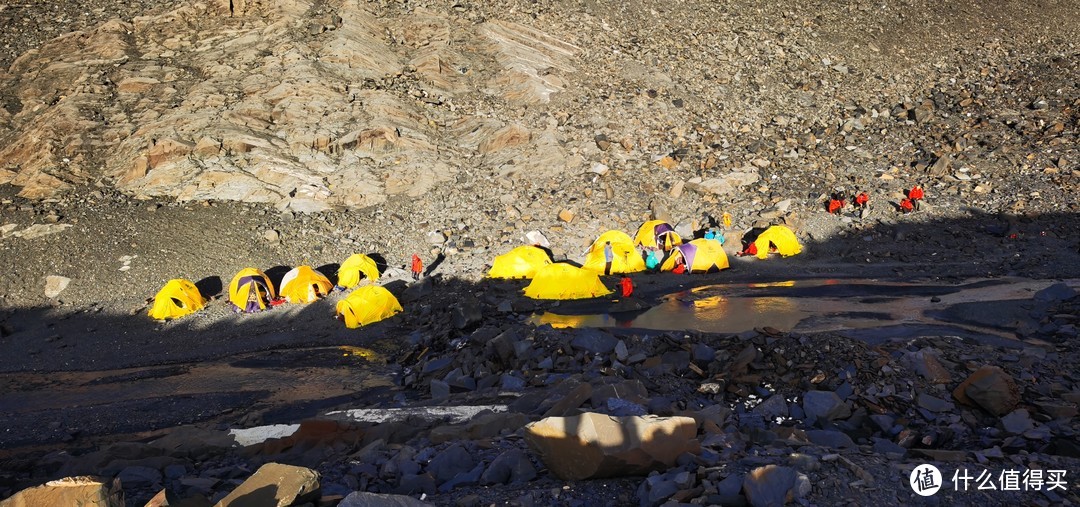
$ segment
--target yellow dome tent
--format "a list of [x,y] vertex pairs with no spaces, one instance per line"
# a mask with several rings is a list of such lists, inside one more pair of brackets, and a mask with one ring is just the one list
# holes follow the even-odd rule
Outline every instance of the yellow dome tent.
[[538,270],[531,283],[525,289],[525,296],[535,299],[557,299],[561,300],[594,298],[607,295],[611,293],[603,283],[595,272],[584,269],[565,263],[555,263]]
[[155,296],[154,303],[148,313],[149,316],[157,320],[168,320],[182,317],[200,310],[204,308],[206,302],[197,288],[191,281],[184,279],[174,279],[167,282]]
[[346,298],[338,302],[336,308],[337,313],[344,321],[347,327],[351,329],[371,324],[390,317],[403,310],[395,296],[382,286],[369,285],[357,288]]
[[659,248],[662,242],[664,251],[668,251],[675,246],[682,244],[682,239],[675,231],[673,226],[667,222],[662,220],[651,220],[644,223],[639,228],[634,239],[634,243],[651,248]]
[[372,282],[377,281],[380,275],[376,262],[370,257],[364,254],[353,254],[342,263],[337,272],[338,278],[338,285],[345,288],[351,288],[359,284],[362,278],[365,278]]
[[276,299],[275,290],[269,279],[262,271],[255,268],[245,268],[235,275],[229,285],[229,302],[239,310],[248,313],[269,309],[272,301]]
[[716,240],[696,239],[685,244],[675,247],[670,254],[661,265],[661,271],[672,271],[680,258],[684,260],[690,272],[702,272],[717,271],[729,268],[729,261],[721,243]]
[[609,230],[598,237],[591,246],[583,265],[585,269],[599,273],[605,273],[606,257],[604,251],[606,243],[610,241],[612,248],[613,257],[611,273],[631,273],[645,271],[646,267],[644,260],[628,234],[621,231]]
[[774,225],[765,230],[753,241],[756,248],[756,257],[760,259],[766,259],[771,248],[775,248],[776,252],[785,257],[795,255],[801,253],[802,248],[793,231],[784,226],[778,225]]
[[327,295],[333,289],[333,285],[326,276],[306,265],[302,265],[287,272],[282,279],[280,292],[280,296],[284,298],[291,303],[311,303]]
[[487,276],[491,278],[522,278],[531,279],[538,270],[552,263],[550,256],[546,251],[539,247],[526,245],[517,247],[506,253],[496,257]]

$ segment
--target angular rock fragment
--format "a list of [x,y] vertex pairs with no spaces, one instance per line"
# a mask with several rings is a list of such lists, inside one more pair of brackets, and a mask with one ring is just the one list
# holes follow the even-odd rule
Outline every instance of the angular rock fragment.
[[684,453],[698,453],[700,445],[696,438],[697,426],[694,419],[686,417],[615,417],[594,413],[587,413],[573,417],[550,417],[527,425],[525,435],[530,447],[538,453],[550,471],[564,480],[577,480],[628,475],[642,475],[654,470],[664,469],[673,465],[677,457]]

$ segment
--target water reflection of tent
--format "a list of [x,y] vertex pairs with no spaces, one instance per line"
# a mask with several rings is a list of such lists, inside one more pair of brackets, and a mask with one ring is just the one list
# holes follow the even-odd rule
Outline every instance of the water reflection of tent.
[[286,273],[282,279],[280,295],[291,303],[308,303],[313,302],[327,295],[333,289],[333,285],[326,276],[306,265],[302,265],[295,268]]
[[517,247],[506,253],[498,256],[494,260],[492,266],[488,273],[488,277],[504,279],[511,278],[522,278],[531,279],[538,270],[553,263],[547,251],[536,246],[527,245]]
[[580,328],[587,327],[595,316],[583,315],[564,315],[548,312],[544,312],[531,320],[534,324],[539,325],[547,324],[556,329],[571,328]]
[[717,271],[729,268],[729,261],[720,242],[715,240],[696,239],[674,248],[661,266],[661,271],[673,271],[680,258],[684,261],[688,270],[692,272],[702,272]]
[[778,225],[773,225],[758,234],[754,238],[751,234],[748,240],[753,247],[748,246],[747,253],[755,255],[758,259],[766,259],[770,251],[773,250],[785,257],[801,253],[802,248],[792,230],[784,226]]
[[661,220],[651,220],[644,223],[639,228],[634,239],[635,244],[639,244],[646,247],[657,248],[662,243],[664,250],[669,250],[674,246],[682,244],[682,239],[675,231],[673,226],[668,222]]
[[379,277],[379,270],[376,261],[367,255],[363,254],[353,254],[342,263],[338,270],[338,285],[345,288],[351,288],[359,284],[362,278],[365,278],[372,282],[377,281]]
[[229,302],[239,310],[250,313],[270,309],[271,303],[276,297],[274,287],[265,273],[255,268],[245,268],[236,274],[230,283],[229,294]]
[[525,296],[535,299],[556,299],[560,300],[593,298],[607,295],[611,293],[603,283],[595,272],[574,266],[567,263],[554,263],[543,268],[536,272],[532,281],[525,289]]
[[370,285],[357,288],[346,298],[338,302],[336,308],[337,314],[342,317],[348,328],[355,328],[377,322],[394,315],[403,310],[397,299],[385,288],[381,286]]
[[193,282],[185,279],[174,279],[167,282],[155,296],[153,305],[147,315],[157,320],[168,320],[178,318],[200,310],[205,306],[205,300]]
[[621,231],[615,230],[609,230],[598,237],[592,244],[587,254],[583,268],[600,273],[605,273],[606,262],[605,247],[607,243],[611,243],[613,257],[611,273],[631,273],[644,271],[646,268],[644,260],[629,235]]

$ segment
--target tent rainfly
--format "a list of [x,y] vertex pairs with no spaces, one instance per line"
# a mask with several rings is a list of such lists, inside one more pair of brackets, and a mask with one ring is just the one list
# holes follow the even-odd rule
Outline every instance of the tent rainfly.
[[148,313],[149,316],[157,320],[170,320],[185,316],[198,311],[205,307],[206,302],[193,282],[185,279],[174,279],[167,282],[155,296],[154,303]]
[[259,312],[270,308],[272,302],[276,299],[275,288],[265,273],[255,268],[245,268],[235,275],[229,285],[229,301],[237,310],[247,313]]
[[292,269],[284,275],[281,284],[280,296],[284,298],[291,303],[311,303],[327,295],[333,289],[333,285],[326,276],[307,265],[303,265]]
[[759,259],[766,259],[769,252],[773,249],[782,256],[786,257],[801,253],[802,247],[798,241],[793,231],[787,227],[779,225],[772,225],[764,231],[753,241],[756,248],[756,257]]
[[525,289],[525,296],[535,299],[556,299],[560,300],[593,298],[607,295],[612,293],[603,283],[595,272],[580,268],[567,263],[554,263],[539,270],[535,275],[531,283]]
[[604,250],[607,242],[611,242],[613,258],[611,274],[631,273],[645,271],[646,267],[644,260],[631,238],[624,231],[610,230],[601,235],[593,242],[587,255],[583,268],[599,273],[605,273],[606,259]]
[[506,253],[496,257],[488,273],[488,277],[493,278],[505,279],[520,278],[531,279],[538,270],[552,263],[550,256],[544,249],[534,246],[527,245],[517,247]]
[[356,288],[347,298],[338,302],[336,307],[337,315],[344,320],[346,326],[350,329],[368,325],[390,317],[403,310],[398,300],[385,287],[374,285],[369,285]]
[[682,239],[675,231],[673,226],[668,222],[661,220],[651,220],[644,223],[639,228],[634,239],[635,244],[650,248],[660,248],[667,252],[675,246],[682,244]]
[[696,239],[685,244],[675,247],[661,265],[661,271],[672,271],[679,259],[685,260],[686,268],[691,272],[705,272],[722,270],[729,268],[729,261],[721,243],[716,240]]
[[353,254],[342,263],[338,270],[338,285],[347,289],[354,287],[359,284],[362,278],[365,278],[372,282],[377,281],[380,275],[376,262],[370,257],[364,254]]

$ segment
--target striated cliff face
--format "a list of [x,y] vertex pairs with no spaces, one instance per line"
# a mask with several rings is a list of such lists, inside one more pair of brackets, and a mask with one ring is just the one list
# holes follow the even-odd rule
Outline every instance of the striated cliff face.
[[[816,211],[818,195],[861,188],[893,199],[915,180],[991,212],[1003,210],[1072,210],[1080,95],[1074,76],[1080,61],[1075,43],[1080,7],[1068,1],[1031,5],[1004,3],[991,8],[961,0],[896,4],[768,3],[510,1],[494,4],[434,0],[412,3],[361,0],[187,1],[144,15],[97,24],[50,40],[18,57],[0,78],[0,182],[17,185],[23,198],[45,199],[83,185],[110,186],[136,198],[245,201],[301,212],[380,205],[393,198],[423,202],[433,213],[472,214],[483,201],[485,211],[518,216],[553,216],[563,206],[600,227],[632,222],[647,208],[679,208],[676,220],[700,218],[721,202],[744,211],[747,226],[790,198]],[[615,208],[617,219],[593,210]],[[1024,197],[1037,189],[1040,202]]]
[[[382,15],[372,11],[366,2],[217,2],[185,4],[166,14],[136,18],[130,23],[113,20],[91,31],[68,34],[20,57],[3,77],[3,85],[15,89],[13,111],[0,116],[8,142],[0,153],[5,168],[0,180],[20,186],[23,197],[42,198],[100,178],[131,195],[261,202],[305,212],[337,206],[360,207],[378,204],[393,195],[418,196],[453,177],[464,164],[489,174],[525,173],[550,177],[571,165],[552,131],[526,128],[507,117],[506,110],[546,103],[567,85],[563,76],[573,72],[577,46],[532,28],[499,19],[477,23],[423,9]],[[477,94],[491,99],[499,108],[481,112],[473,103]]]

